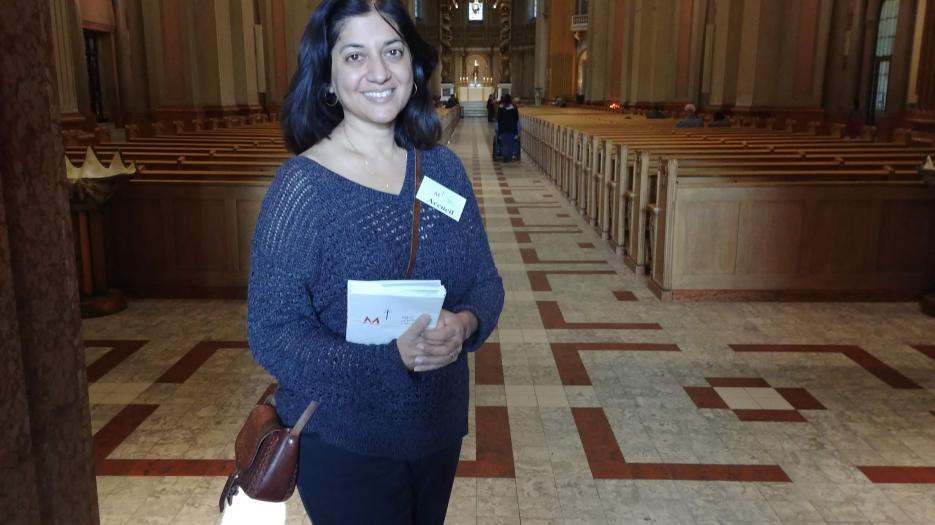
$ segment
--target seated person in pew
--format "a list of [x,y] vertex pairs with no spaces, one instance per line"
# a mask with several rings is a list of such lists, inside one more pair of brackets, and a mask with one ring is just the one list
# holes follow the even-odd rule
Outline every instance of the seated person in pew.
[[695,106],[692,104],[688,104],[684,107],[685,117],[679,120],[676,126],[678,128],[697,128],[704,126],[701,120],[697,115]]
[[712,120],[708,125],[708,127],[730,127],[730,121],[726,116],[724,112],[719,110],[714,113]]

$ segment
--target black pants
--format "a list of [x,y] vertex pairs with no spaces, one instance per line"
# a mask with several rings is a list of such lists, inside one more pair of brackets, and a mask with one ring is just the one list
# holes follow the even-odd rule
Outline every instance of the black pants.
[[314,525],[386,524],[391,525],[443,525],[460,453],[461,443],[412,461],[360,455],[326,443],[313,434],[303,434],[301,439],[297,487],[306,510]]

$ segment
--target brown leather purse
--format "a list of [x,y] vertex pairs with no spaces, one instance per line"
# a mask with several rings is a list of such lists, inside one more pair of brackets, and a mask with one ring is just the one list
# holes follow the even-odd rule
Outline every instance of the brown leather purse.
[[[225,504],[229,506],[240,488],[252,499],[269,502],[283,502],[292,497],[297,479],[300,433],[319,405],[318,401],[312,401],[291,429],[284,426],[279,418],[275,407],[266,400],[253,408],[235,440],[235,457],[234,470],[228,477],[219,499],[219,511],[224,512]],[[405,274],[406,279],[411,277],[418,249],[421,202],[414,198],[410,255]],[[420,156],[417,149],[415,153],[415,170],[416,180],[414,194],[418,191],[422,180]]]

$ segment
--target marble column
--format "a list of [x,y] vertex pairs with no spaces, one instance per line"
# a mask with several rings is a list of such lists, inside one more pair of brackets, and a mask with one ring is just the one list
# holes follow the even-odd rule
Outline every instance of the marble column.
[[713,41],[711,56],[709,95],[709,103],[712,109],[720,107],[729,107],[735,105],[737,93],[737,77],[741,46],[741,35],[743,27],[744,5],[740,0],[714,0],[712,33]]
[[[61,105],[61,124],[63,128],[93,130],[96,125],[96,119],[90,108],[90,97],[84,45],[83,31],[81,23],[79,0],[46,0],[50,9],[49,27],[51,31],[50,49],[52,49],[53,65],[58,95]],[[6,13],[14,12],[8,7]]]
[[194,38],[193,42],[196,67],[193,71],[196,104],[201,105],[204,109],[207,117],[220,117],[229,116],[236,113],[234,69],[232,47],[231,3],[227,0],[202,0],[193,3]]
[[545,8],[545,6],[540,6],[540,12],[536,21],[534,81],[534,87],[533,91],[534,97],[537,92],[541,97],[545,97],[545,93],[547,78],[550,40],[549,35],[549,18],[550,14]]
[[928,0],[927,4],[923,7],[924,11],[922,32],[916,84],[917,107],[919,111],[928,114],[929,118],[935,118],[935,2]]
[[0,63],[4,64],[0,84],[0,280],[0,369],[3,375],[1,401],[5,440],[0,455],[4,475],[0,477],[0,491],[5,501],[3,522],[18,524],[97,524],[99,520],[92,454],[88,396],[80,334],[77,283],[59,123],[60,114],[52,63],[51,12],[49,1],[6,0],[4,7],[16,16],[0,17]]
[[511,0],[500,0],[498,6],[500,23],[499,42],[500,62],[498,83],[510,83],[512,80],[510,65],[512,41],[512,22],[511,18],[512,14],[512,5]]
[[610,61],[611,53],[608,53],[613,36],[613,20],[612,5],[608,2],[595,2],[589,5],[589,26],[586,38],[589,55],[584,89],[586,101],[603,102],[608,96],[610,74],[612,73],[612,65]]
[[259,104],[257,65],[253,0],[231,0],[230,18],[232,25],[231,33],[233,76],[235,83],[235,100],[240,114],[246,115],[259,113],[262,109]]

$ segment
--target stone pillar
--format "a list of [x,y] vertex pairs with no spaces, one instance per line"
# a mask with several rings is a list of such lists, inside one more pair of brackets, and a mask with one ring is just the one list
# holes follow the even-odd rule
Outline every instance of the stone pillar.
[[[646,105],[655,102],[653,90],[654,66],[654,50],[655,36],[654,5],[653,0],[634,0],[636,4],[634,11],[633,47],[632,60],[631,90],[632,100],[639,104]],[[663,33],[671,33],[669,29],[662,28]]]
[[511,83],[512,77],[510,66],[512,39],[511,40],[512,16],[512,0],[500,0],[498,8],[500,15],[499,50],[500,54],[499,83]]
[[0,84],[0,283],[0,365],[3,375],[2,418],[5,429],[1,455],[4,475],[0,479],[5,524],[98,524],[98,508],[92,456],[88,392],[79,330],[78,295],[70,215],[65,180],[59,122],[60,114],[53,71],[50,2],[30,0],[5,0],[6,13],[16,15],[0,17],[0,63],[4,64]]
[[444,1],[440,7],[440,58],[441,82],[450,83],[455,82],[456,78],[453,71],[453,55],[452,46],[453,34],[451,24],[451,4]]
[[549,29],[549,20],[550,12],[544,5],[540,5],[540,12],[537,17],[536,21],[535,50],[534,82],[533,89],[534,96],[544,97],[546,88],[550,40]]
[[[58,95],[61,102],[61,124],[64,129],[81,129],[92,131],[96,125],[96,119],[91,111],[88,78],[85,55],[83,31],[81,23],[79,0],[43,0],[48,2],[50,9],[51,44]],[[8,6],[6,13],[14,13]]]
[[915,88],[915,101],[919,112],[927,113],[931,119],[935,119],[935,2],[928,0],[926,5],[921,5],[920,10],[923,14],[920,18],[925,19],[921,28],[921,38],[917,66],[917,76]]
[[609,78],[612,72],[612,66],[609,58],[613,55],[608,53],[613,33],[613,7],[610,2],[594,2],[589,5],[589,26],[586,39],[589,54],[588,59],[584,90],[586,101],[602,102],[608,97],[609,83]]
[[714,0],[713,41],[710,73],[710,93],[709,102],[714,108],[721,107],[729,107],[735,105],[737,89],[737,75],[740,52],[740,45],[743,22],[744,5],[742,0]]
[[652,0],[653,11],[651,15],[653,29],[652,36],[650,68],[651,68],[650,87],[650,99],[655,102],[669,102],[674,100],[674,93],[676,62],[676,46],[679,35],[679,28],[675,0]]
[[741,30],[740,49],[737,78],[736,105],[745,108],[770,106],[775,103],[776,91],[776,83],[782,58],[781,40],[784,29],[781,21],[785,18],[786,10],[792,2],[773,2],[769,0],[749,0],[744,4],[743,23]]
[[272,114],[278,114],[283,100],[288,90],[290,78],[289,73],[288,58],[286,50],[286,17],[284,0],[260,0],[261,12],[261,22],[263,29],[266,83],[266,109]]
[[196,104],[203,106],[206,117],[223,117],[235,114],[237,110],[235,99],[235,87],[231,33],[232,25],[229,0],[200,0],[192,3],[194,27],[193,53],[197,59],[193,63],[198,65],[193,68],[194,88]]
[[259,105],[258,83],[253,0],[230,0],[230,9],[233,75],[235,82],[235,102],[238,107],[238,112],[243,115],[258,113],[262,109]]
[[149,76],[146,58],[143,22],[139,3],[131,0],[114,0],[115,29],[117,60],[117,69],[120,88],[121,104],[124,125],[133,124],[140,126],[148,125],[150,107]]

